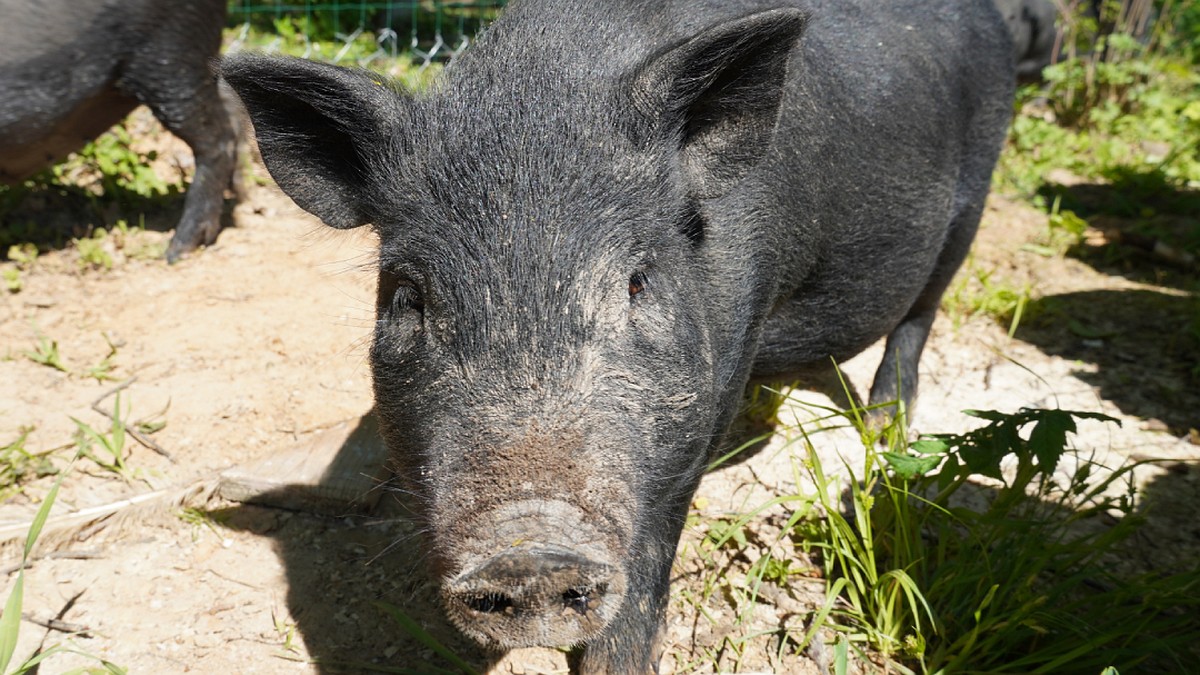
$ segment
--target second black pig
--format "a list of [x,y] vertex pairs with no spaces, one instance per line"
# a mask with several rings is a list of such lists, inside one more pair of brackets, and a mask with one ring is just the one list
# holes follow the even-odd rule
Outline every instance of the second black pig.
[[171,262],[199,246],[213,243],[219,231],[224,192],[235,175],[237,140],[233,115],[223,102],[209,62],[217,57],[228,3],[224,0],[169,2],[165,0],[110,0],[103,2],[77,2],[73,0],[0,0],[0,182],[17,183],[74,151],[121,120],[139,104],[146,104],[167,129],[189,144],[195,156],[196,171],[187,194],[183,212],[166,255]]

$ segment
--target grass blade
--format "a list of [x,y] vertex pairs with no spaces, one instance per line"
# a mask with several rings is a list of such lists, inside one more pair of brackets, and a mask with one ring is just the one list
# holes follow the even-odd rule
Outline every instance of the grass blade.
[[478,671],[438,641],[426,631],[414,620],[397,607],[382,601],[376,601],[374,604],[390,614],[401,626],[406,632],[425,646],[455,666],[468,675],[479,675]]

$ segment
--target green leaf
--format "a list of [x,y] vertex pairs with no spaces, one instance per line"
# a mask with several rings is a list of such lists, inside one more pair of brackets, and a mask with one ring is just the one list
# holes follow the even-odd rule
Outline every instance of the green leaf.
[[24,550],[24,559],[27,560],[37,539],[41,532],[52,508],[61,484],[66,472],[62,472],[59,476],[44,499],[37,512],[31,524],[29,532],[27,534]]
[[937,454],[941,455],[947,453],[950,446],[944,439],[935,437],[923,437],[909,445],[910,450],[917,453],[928,455]]
[[922,457],[917,457],[884,451],[883,456],[896,475],[907,480],[926,474],[937,468],[942,460],[942,456]]

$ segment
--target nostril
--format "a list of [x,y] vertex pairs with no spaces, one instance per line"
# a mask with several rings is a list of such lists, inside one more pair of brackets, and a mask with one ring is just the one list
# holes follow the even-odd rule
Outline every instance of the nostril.
[[505,612],[514,606],[511,598],[506,595],[499,593],[484,593],[464,598],[465,604],[471,609],[477,612],[484,613],[500,613]]
[[605,590],[604,585],[598,587],[584,586],[574,587],[567,590],[562,593],[563,607],[575,611],[582,616],[586,616],[590,608],[590,603],[597,601],[603,595]]
[[582,589],[570,589],[562,594],[564,607],[574,610],[581,615],[586,616],[588,609],[589,599],[586,590]]

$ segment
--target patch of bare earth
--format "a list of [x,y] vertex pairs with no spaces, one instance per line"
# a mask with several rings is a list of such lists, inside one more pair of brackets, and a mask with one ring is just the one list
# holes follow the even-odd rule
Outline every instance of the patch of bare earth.
[[[137,673],[326,673],[447,664],[380,607],[379,600],[399,608],[468,662],[507,673],[565,672],[565,655],[552,650],[521,650],[496,663],[464,640],[442,619],[412,526],[398,501],[386,494],[370,514],[322,515],[240,504],[213,495],[219,474],[302,446],[342,422],[360,419],[372,407],[365,351],[373,320],[374,284],[370,235],[328,231],[270,187],[257,187],[235,211],[236,226],[223,232],[217,244],[172,267],[158,260],[121,258],[111,271],[81,270],[75,249],[52,250],[22,274],[23,290],[0,296],[0,444],[30,429],[25,448],[36,453],[58,448],[57,465],[65,467],[78,420],[103,432],[110,423],[92,405],[111,411],[117,384],[136,377],[120,394],[121,415],[131,421],[161,415],[168,425],[151,436],[167,456],[127,439],[125,478],[80,459],[66,480],[49,529],[26,575],[26,613],[17,656],[64,640]],[[922,391],[915,424],[918,431],[953,432],[972,427],[964,408],[1007,410],[1036,406],[1101,411],[1123,420],[1123,426],[1083,423],[1074,445],[1108,463],[1155,456],[1173,462],[1137,471],[1150,512],[1145,564],[1167,572],[1195,564],[1200,533],[1200,449],[1187,438],[1198,425],[1195,375],[1177,363],[1179,307],[1196,300],[1184,290],[1057,256],[1045,257],[1021,248],[1044,227],[1044,217],[1018,204],[993,198],[970,265],[1031,286],[1040,311],[1008,338],[1007,327],[981,317],[939,318],[922,364]],[[779,554],[782,508],[765,509],[747,525],[748,547],[707,556],[701,542],[713,522],[799,490],[793,461],[800,448],[784,429],[762,452],[704,479],[681,549],[664,643],[664,671],[818,673],[829,661],[821,647],[793,653],[823,595],[814,569],[794,569],[787,585],[765,584],[753,604],[745,601],[744,568],[769,550]],[[0,505],[5,567],[18,561],[17,541],[51,483],[42,477]],[[813,436],[827,467],[862,455],[854,435],[833,429]],[[56,342],[70,374],[36,363],[26,356],[42,336]],[[881,349],[877,346],[844,366],[853,385],[867,387]],[[825,394],[799,390],[783,416],[803,421],[815,415],[805,404],[832,405]],[[80,375],[108,355],[115,344],[110,381]],[[54,673],[89,661],[67,654],[47,663]],[[180,516],[184,506],[209,510],[208,520]],[[160,244],[169,235],[154,231],[130,235]]]

